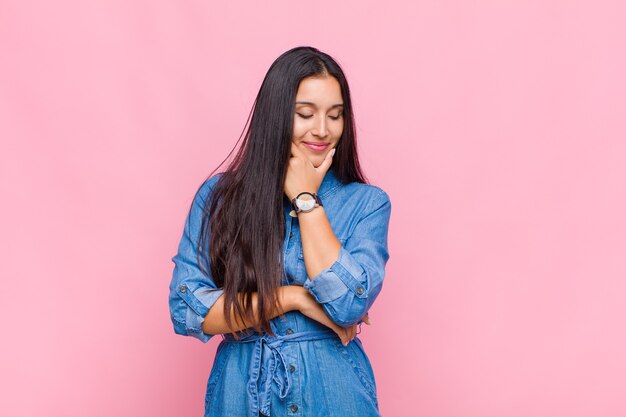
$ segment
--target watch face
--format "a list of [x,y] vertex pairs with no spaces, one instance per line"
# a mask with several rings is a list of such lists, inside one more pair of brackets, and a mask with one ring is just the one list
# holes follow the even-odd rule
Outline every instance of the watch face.
[[312,209],[315,205],[315,200],[312,195],[311,195],[307,193],[303,193],[298,197],[296,199],[296,204],[300,210],[306,211]]

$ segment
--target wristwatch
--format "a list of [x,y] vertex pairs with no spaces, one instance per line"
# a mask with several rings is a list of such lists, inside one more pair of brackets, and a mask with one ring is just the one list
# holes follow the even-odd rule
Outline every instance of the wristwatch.
[[299,194],[291,201],[292,209],[289,214],[289,215],[293,217],[297,217],[297,213],[304,212],[311,212],[314,208],[323,206],[322,202],[319,196],[315,193],[307,192],[306,191]]

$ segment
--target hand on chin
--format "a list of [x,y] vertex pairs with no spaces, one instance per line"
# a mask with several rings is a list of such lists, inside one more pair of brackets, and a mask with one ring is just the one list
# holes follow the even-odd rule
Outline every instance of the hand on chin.
[[317,192],[326,172],[332,163],[333,149],[324,155],[310,155],[305,146],[292,141],[291,148],[291,156],[288,163],[287,173],[285,178],[284,191],[287,196],[291,200],[300,192],[304,190],[310,192]]

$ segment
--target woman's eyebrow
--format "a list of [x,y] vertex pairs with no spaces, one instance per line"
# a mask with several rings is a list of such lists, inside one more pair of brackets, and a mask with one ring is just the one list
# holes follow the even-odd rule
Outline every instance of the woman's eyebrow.
[[[296,104],[301,104],[310,105],[314,107],[317,107],[314,103],[306,101],[296,101]],[[344,107],[344,105],[340,103],[339,104],[335,104],[330,107],[331,109],[337,107]]]

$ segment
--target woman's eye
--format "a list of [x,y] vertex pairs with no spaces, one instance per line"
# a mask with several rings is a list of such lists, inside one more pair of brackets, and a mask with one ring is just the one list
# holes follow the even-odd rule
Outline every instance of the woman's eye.
[[[301,118],[308,119],[312,117],[314,116],[312,115],[306,115],[299,113],[297,113]],[[336,116],[328,116],[333,120],[337,120],[342,117],[342,114],[340,114]]]

